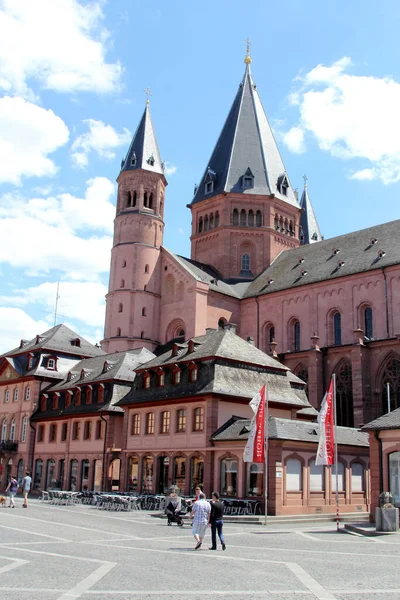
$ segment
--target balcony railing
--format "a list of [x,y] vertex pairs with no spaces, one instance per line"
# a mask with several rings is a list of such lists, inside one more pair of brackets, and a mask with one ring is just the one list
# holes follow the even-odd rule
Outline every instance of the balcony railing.
[[10,440],[3,440],[5,441],[0,441],[0,452],[6,452],[4,451],[11,452],[17,452],[18,450],[18,442]]

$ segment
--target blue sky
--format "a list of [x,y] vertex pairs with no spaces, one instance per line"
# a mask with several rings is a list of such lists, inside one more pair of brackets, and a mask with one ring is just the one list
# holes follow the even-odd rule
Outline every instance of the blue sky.
[[94,342],[102,338],[116,189],[115,184],[119,166],[144,109],[146,86],[151,88],[151,110],[162,157],[167,165],[166,227],[164,245],[179,254],[190,255],[190,213],[186,206],[191,200],[194,184],[200,180],[244,72],[245,37],[252,39],[252,72],[267,114],[273,128],[293,187],[302,190],[302,174],[307,173],[309,193],[325,238],[400,218],[400,67],[398,39],[400,5],[395,1],[273,2],[262,0],[245,3],[235,0],[212,2],[117,0],[101,1],[61,0],[0,0],[0,265],[0,351],[5,351],[53,325],[56,284],[60,282],[59,319]]

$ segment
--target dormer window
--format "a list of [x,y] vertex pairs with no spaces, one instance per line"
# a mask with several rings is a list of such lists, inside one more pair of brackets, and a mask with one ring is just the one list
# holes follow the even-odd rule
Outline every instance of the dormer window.
[[72,375],[71,371],[69,371],[67,377],[67,382],[71,381]]
[[205,180],[205,194],[213,193],[214,189],[214,183],[216,179],[216,173],[209,166],[208,168]]
[[47,361],[47,369],[50,370],[56,370],[56,360],[53,358],[49,358]]
[[33,366],[33,356],[30,355],[28,358],[28,364],[27,366],[28,370],[31,370]]
[[209,181],[205,183],[205,194],[208,194],[213,192],[214,188],[214,183],[213,181]]
[[109,365],[110,364],[106,361],[105,360],[103,367],[102,373],[103,373],[107,372]]
[[148,371],[145,371],[143,374],[143,388],[145,389],[149,389],[150,387],[150,375]]
[[332,255],[337,255],[340,251],[340,249],[338,248],[333,248],[332,253],[334,254]]
[[254,176],[250,168],[247,168],[246,172],[245,173],[242,178],[242,188],[245,189],[249,189],[254,187]]
[[132,154],[131,161],[131,166],[136,166],[137,160],[135,152]]
[[74,346],[79,347],[81,346],[81,342],[79,338],[74,338],[76,339],[71,340],[71,345]]
[[165,385],[165,374],[164,370],[160,368],[160,369],[157,370],[157,384],[160,388],[161,387]]
[[277,186],[278,190],[281,194],[286,196],[289,186],[289,182],[287,177],[285,173],[281,175],[278,178]]
[[84,369],[81,370],[80,378],[83,379],[85,377],[86,373]]
[[155,162],[154,156],[152,155],[148,158],[147,162],[150,166],[154,166]]
[[172,373],[173,377],[173,384],[179,384],[181,380],[181,371],[178,365],[174,365]]
[[314,232],[311,238],[314,241],[318,241],[318,234],[315,232]]
[[197,365],[193,362],[192,361],[189,365],[189,382],[195,382],[197,381],[198,369]]

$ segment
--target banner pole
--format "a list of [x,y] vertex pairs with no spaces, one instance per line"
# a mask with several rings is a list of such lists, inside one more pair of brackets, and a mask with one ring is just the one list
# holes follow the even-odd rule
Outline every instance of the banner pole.
[[339,531],[339,503],[338,480],[338,454],[337,431],[337,422],[336,399],[336,376],[335,372],[332,376],[333,388],[333,400],[334,422],[334,444],[335,466],[336,496],[336,523],[337,531]]
[[388,413],[392,412],[391,411],[391,407],[390,390],[390,384],[388,381],[386,384],[387,393],[387,397]]
[[264,472],[265,470],[264,478],[265,484],[264,488],[265,496],[265,506],[264,525],[267,526],[268,494],[268,391],[265,383],[265,399],[264,422],[264,437],[265,455],[265,459]]

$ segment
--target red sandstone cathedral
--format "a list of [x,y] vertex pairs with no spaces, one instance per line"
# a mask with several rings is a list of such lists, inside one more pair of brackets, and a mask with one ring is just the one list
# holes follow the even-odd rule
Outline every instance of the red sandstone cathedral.
[[0,360],[0,407],[2,482],[12,470],[33,469],[35,489],[64,488],[116,489],[161,494],[174,484],[188,495],[199,482],[208,494],[218,488],[225,497],[263,499],[263,466],[244,464],[241,458],[249,430],[249,399],[266,381],[269,395],[269,437],[268,510],[273,514],[332,512],[335,484],[329,468],[314,465],[318,437],[317,412],[332,373],[336,373],[339,452],[339,495],[343,511],[368,510],[371,500],[367,434],[355,429],[387,412],[388,392],[392,410],[400,406],[400,221],[396,221],[326,240],[322,238],[305,183],[300,202],[282,160],[250,70],[251,57],[245,56],[245,72],[220,135],[188,208],[192,211],[191,258],[180,257],[163,246],[164,212],[167,184],[148,102],[118,175],[118,193],[104,336],[101,351],[64,326],[54,328],[4,355]]

